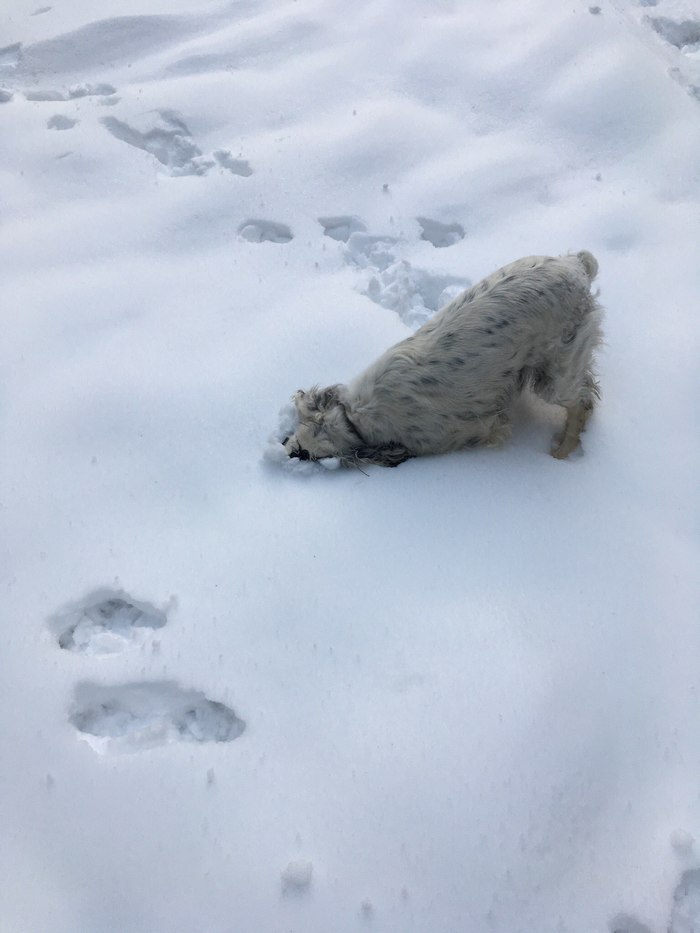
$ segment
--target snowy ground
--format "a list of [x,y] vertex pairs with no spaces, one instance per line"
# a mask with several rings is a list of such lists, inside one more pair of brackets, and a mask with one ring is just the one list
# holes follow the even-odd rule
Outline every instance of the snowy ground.
[[[698,562],[700,195],[700,10],[692,0],[557,2],[553,0],[237,0],[204,4],[189,0],[5,1],[0,12],[0,362],[0,582],[3,589],[0,667],[0,932],[5,933],[482,933],[697,933],[700,926],[700,649]],[[583,249],[598,255],[608,343],[600,361],[603,402],[585,438],[584,455],[562,464],[545,455],[559,416],[527,405],[507,447],[411,461],[396,470],[288,472],[262,458],[280,408],[298,387],[348,379],[465,285],[520,255]]]

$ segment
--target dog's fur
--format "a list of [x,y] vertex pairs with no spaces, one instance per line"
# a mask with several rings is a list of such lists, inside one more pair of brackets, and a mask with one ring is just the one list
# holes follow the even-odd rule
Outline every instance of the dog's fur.
[[300,422],[294,434],[283,442],[289,456],[315,460],[337,456],[347,465],[370,463],[393,467],[414,456],[440,453],[468,447],[499,444],[509,433],[511,405],[526,385],[546,401],[566,407],[566,424],[562,435],[554,439],[551,454],[563,460],[575,449],[600,392],[592,370],[594,349],[600,343],[602,310],[589,289],[599,267],[593,254],[583,251],[573,256],[524,258],[507,265],[457,297],[414,334],[386,351],[378,360],[348,384],[297,392],[294,398]]

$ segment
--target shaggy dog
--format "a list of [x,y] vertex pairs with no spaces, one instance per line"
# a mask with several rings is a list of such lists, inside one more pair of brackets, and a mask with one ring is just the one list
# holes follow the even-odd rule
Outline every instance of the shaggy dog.
[[349,384],[297,392],[294,397],[299,423],[294,433],[283,441],[287,455],[309,461],[335,456],[347,465],[376,464],[393,467],[412,457],[483,445],[497,445],[508,435],[512,403],[526,386],[543,399],[566,408],[565,431],[554,439],[551,454],[563,460],[575,449],[600,392],[592,370],[594,349],[600,343],[602,310],[589,289],[599,267],[594,255],[584,250],[573,256],[524,258],[503,267],[453,300],[414,334],[391,348]]

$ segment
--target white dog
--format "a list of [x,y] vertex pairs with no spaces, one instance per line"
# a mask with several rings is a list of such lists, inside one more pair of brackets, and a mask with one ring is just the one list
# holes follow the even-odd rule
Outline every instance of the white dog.
[[299,391],[294,397],[299,423],[294,433],[282,442],[288,455],[305,461],[334,457],[348,465],[370,463],[393,467],[414,456],[440,453],[483,444],[498,445],[509,433],[511,405],[526,385],[548,402],[566,407],[566,422],[563,434],[555,439],[551,454],[563,460],[575,449],[600,392],[592,370],[594,350],[601,340],[602,310],[589,289],[599,266],[593,254],[583,251],[573,256],[524,258],[507,265],[456,298],[415,333],[387,351],[349,384]]

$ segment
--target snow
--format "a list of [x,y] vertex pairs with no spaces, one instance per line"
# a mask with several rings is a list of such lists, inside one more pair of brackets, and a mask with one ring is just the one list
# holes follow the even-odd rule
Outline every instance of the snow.
[[[3,588],[0,667],[2,933],[231,933],[235,931],[430,933],[698,933],[700,927],[700,683],[697,380],[700,218],[698,8],[691,0],[583,3],[426,0],[219,0],[57,1],[7,0],[0,15],[0,301],[4,314],[0,408],[0,582]],[[505,447],[409,461],[395,470],[331,470],[279,456],[294,390],[348,380],[461,288],[521,255],[585,249],[598,256],[607,343],[599,363],[603,397],[578,458],[559,464],[545,453],[562,416],[525,399],[512,440]],[[283,896],[288,867],[293,878],[309,878],[299,897]]]

